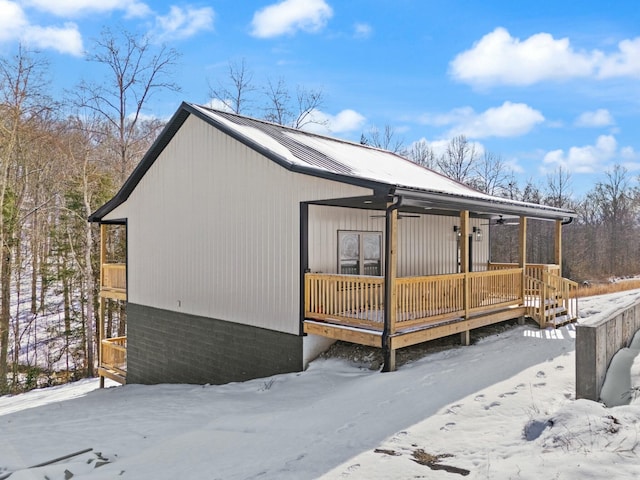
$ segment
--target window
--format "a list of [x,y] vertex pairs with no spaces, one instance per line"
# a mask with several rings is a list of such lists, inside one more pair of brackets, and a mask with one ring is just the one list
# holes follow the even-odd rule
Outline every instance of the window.
[[382,271],[381,264],[382,240],[382,232],[346,231],[338,231],[338,270],[340,274],[365,275],[380,276]]

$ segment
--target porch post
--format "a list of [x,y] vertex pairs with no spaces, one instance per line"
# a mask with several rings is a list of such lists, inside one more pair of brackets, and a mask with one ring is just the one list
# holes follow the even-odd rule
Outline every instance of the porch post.
[[555,263],[559,266],[559,276],[562,277],[562,220],[555,220],[555,246],[554,253],[555,251],[554,259]]
[[[463,280],[464,289],[463,300],[465,321],[469,319],[469,311],[471,307],[471,288],[469,276],[470,265],[469,264],[469,211],[465,210],[460,212],[460,230],[461,234],[460,241],[460,269],[464,276],[464,282]],[[461,331],[461,343],[464,345],[470,345],[470,334],[469,330]]]
[[391,341],[391,335],[395,332],[397,311],[396,307],[397,303],[396,285],[397,267],[397,231],[398,209],[401,202],[401,197],[397,202],[388,204],[385,219],[385,278],[384,325],[382,341],[383,354],[384,358],[383,372],[388,372],[395,371],[396,367],[396,362],[395,349],[392,348]]
[[[102,364],[102,340],[104,336],[105,302],[105,298],[102,294],[102,290],[104,283],[104,270],[103,266],[106,262],[106,257],[107,249],[106,245],[107,241],[107,228],[105,224],[100,223],[100,273],[99,280],[100,284],[99,299],[99,322],[97,338],[98,368],[100,368]],[[99,375],[100,380],[99,384],[100,388],[104,388],[105,381],[104,376]]]
[[525,298],[526,272],[526,248],[527,226],[527,217],[523,216],[520,217],[519,230],[519,267],[522,268],[521,296],[523,303]]
[[309,261],[308,234],[309,228],[308,224],[309,212],[309,204],[305,202],[300,202],[300,214],[299,218],[300,226],[300,283],[299,308],[300,326],[299,335],[304,336],[304,326],[305,314],[308,303],[308,295],[309,293],[306,288],[306,275],[309,271]]

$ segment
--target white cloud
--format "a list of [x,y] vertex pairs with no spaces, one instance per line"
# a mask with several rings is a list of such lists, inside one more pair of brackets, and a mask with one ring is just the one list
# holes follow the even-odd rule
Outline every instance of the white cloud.
[[62,17],[71,17],[80,16],[92,13],[99,13],[120,10],[124,11],[128,17],[138,17],[145,16],[151,12],[150,8],[144,3],[137,0],[26,0],[25,4],[46,12]]
[[311,132],[324,134],[331,133],[335,134],[351,132],[361,130],[366,121],[365,117],[356,111],[349,109],[341,110],[338,114],[333,115],[317,110],[312,111],[310,117],[314,123],[309,123],[302,128]]
[[43,27],[32,25],[27,27],[23,33],[22,40],[27,44],[39,48],[55,50],[64,54],[69,54],[80,57],[83,53],[83,44],[81,35],[76,24],[72,23],[65,23],[64,28],[50,27]]
[[503,137],[512,137],[526,134],[538,124],[545,120],[542,113],[523,103],[514,103],[506,101],[500,107],[492,107],[481,113],[477,113],[470,107],[464,107],[455,109],[448,113],[440,115],[427,115],[422,117],[423,123],[439,126],[453,126],[447,134],[448,138],[463,134],[470,138]]
[[268,6],[256,12],[252,21],[252,35],[261,38],[269,38],[287,34],[295,34],[298,30],[312,33],[321,30],[333,14],[332,8],[323,0],[284,0],[279,3]]
[[505,28],[497,28],[484,36],[469,49],[459,54],[450,62],[449,73],[456,79],[462,82],[481,87],[500,85],[526,86],[545,81],[561,81],[570,79],[591,77],[595,79],[603,79],[621,77],[640,78],[640,37],[619,42],[615,51],[606,53],[600,50],[583,51],[575,49],[567,38],[556,39],[548,33],[537,33],[523,40],[513,37]]
[[21,7],[17,4],[13,2],[5,0],[0,0],[0,41],[10,41],[19,38],[25,27],[28,26],[28,21]]
[[608,57],[603,58],[598,74],[599,78],[623,77],[627,76],[636,78],[640,78],[640,36],[632,40],[623,40],[618,45],[619,51]]
[[363,23],[355,23],[354,26],[354,38],[364,39],[369,38],[373,32],[373,28],[369,24]]
[[83,52],[82,39],[77,25],[68,22],[62,27],[31,25],[22,9],[17,3],[5,0],[0,0],[0,42],[20,41],[29,46],[42,49],[51,49],[62,53],[80,56]]
[[470,49],[457,55],[450,65],[450,73],[457,79],[464,82],[481,86],[498,84],[517,85],[529,85],[545,80],[560,80],[582,76],[587,76],[593,73],[598,54],[589,54],[574,51],[567,38],[555,39],[548,33],[538,33],[523,41],[513,37],[505,28],[497,28],[492,32],[486,35]]
[[627,146],[620,149],[620,155],[625,162],[636,162],[640,159],[640,155],[632,148],[634,147]]
[[215,13],[213,9],[209,7],[205,7],[196,9],[188,6],[184,8],[176,6],[171,6],[170,11],[167,15],[156,17],[156,31],[160,39],[182,39],[190,37],[203,30],[212,30],[213,24]]
[[575,125],[581,127],[600,127],[609,126],[614,124],[613,118],[608,110],[604,109],[600,109],[593,111],[588,111],[581,114],[575,121]]
[[[580,173],[592,173],[601,171],[606,164],[615,158],[618,153],[618,148],[616,139],[611,135],[603,135],[598,137],[595,145],[590,145],[579,147],[572,147],[566,152],[560,149],[548,152],[544,157],[544,164],[549,165],[551,169],[562,167],[571,172]],[[621,150],[629,158],[633,150],[626,147]]]

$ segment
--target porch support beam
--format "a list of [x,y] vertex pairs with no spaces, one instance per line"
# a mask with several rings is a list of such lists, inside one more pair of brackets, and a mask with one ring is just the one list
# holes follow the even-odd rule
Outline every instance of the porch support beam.
[[[99,374],[100,378],[99,384],[100,388],[104,388],[105,378],[100,368],[102,365],[102,341],[104,337],[105,304],[106,300],[103,295],[99,295],[99,318],[97,346]],[[107,226],[101,222],[100,227],[100,289],[104,284],[104,272],[103,266],[106,262],[107,244]]]
[[526,272],[526,256],[527,244],[526,240],[527,236],[527,217],[521,216],[519,224],[519,260],[518,264],[520,268],[522,268],[521,296],[524,302],[525,295],[526,279],[525,280]]
[[387,205],[385,220],[385,273],[384,292],[385,296],[384,305],[384,325],[382,341],[384,363],[382,371],[387,372],[395,371],[396,367],[396,359],[395,350],[391,344],[391,337],[395,333],[396,325],[397,307],[396,288],[397,266],[397,236],[398,209],[402,201],[402,197],[398,197],[397,201]]
[[300,336],[304,335],[304,331],[305,309],[308,304],[308,295],[309,293],[306,288],[306,275],[309,271],[309,249],[308,234],[309,228],[308,224],[309,212],[309,204],[301,201],[299,218],[300,226],[300,293],[299,317],[300,325]]
[[555,220],[555,236],[554,261],[559,267],[559,271],[558,276],[562,277],[562,220]]
[[[464,276],[464,299],[463,297],[464,313],[465,319],[468,319],[471,306],[471,288],[469,274],[470,269],[469,254],[470,245],[469,244],[469,234],[470,230],[469,223],[469,210],[464,210],[460,212],[460,269]],[[465,331],[461,332],[461,343],[464,345],[470,345],[470,334],[469,329]]]

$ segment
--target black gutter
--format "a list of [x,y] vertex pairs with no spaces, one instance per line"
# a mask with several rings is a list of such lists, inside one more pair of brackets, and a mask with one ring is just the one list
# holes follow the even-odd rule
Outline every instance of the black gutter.
[[438,208],[461,211],[466,210],[477,213],[501,213],[550,220],[565,219],[578,216],[574,211],[523,202],[512,203],[507,199],[502,199],[498,197],[487,199],[469,197],[447,193],[429,192],[410,190],[400,187],[396,189],[396,194],[400,194],[405,198],[404,205],[428,208]]
[[391,324],[391,309],[395,307],[392,304],[391,273],[391,241],[392,213],[400,208],[403,198],[397,196],[395,202],[387,206],[385,216],[385,262],[384,285],[384,322],[382,338],[382,344],[384,363],[382,370],[384,372],[389,372],[395,370],[395,358],[392,358],[392,354],[390,342]]

